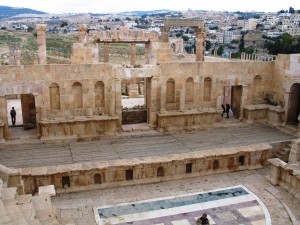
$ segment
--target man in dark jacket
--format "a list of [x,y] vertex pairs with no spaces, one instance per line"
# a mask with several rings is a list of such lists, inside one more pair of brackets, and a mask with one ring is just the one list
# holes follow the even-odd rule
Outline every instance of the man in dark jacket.
[[13,106],[10,112],[12,123],[13,127],[15,125],[16,119],[16,112]]
[[210,224],[208,218],[207,219],[207,215],[205,212],[201,217],[196,220],[196,224],[199,225],[209,225]]

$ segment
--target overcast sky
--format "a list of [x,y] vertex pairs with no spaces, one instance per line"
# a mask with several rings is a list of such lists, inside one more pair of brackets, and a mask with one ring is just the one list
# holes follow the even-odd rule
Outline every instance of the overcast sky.
[[165,9],[185,11],[189,8],[196,10],[212,10],[219,11],[217,10],[238,11],[254,11],[275,12],[283,9],[287,11],[291,5],[295,9],[300,9],[300,0],[146,0],[148,1],[142,0],[0,0],[0,5],[7,6],[29,8],[50,13],[86,13],[91,12],[95,13],[108,12],[120,12],[138,10],[146,10]]

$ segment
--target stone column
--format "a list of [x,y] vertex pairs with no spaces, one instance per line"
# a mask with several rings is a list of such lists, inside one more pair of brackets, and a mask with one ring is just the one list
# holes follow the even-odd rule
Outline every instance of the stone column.
[[160,113],[162,113],[162,114],[166,112],[166,83],[164,82],[162,82],[161,85],[160,101]]
[[204,61],[205,44],[205,33],[200,30],[202,29],[196,28],[196,61]]
[[169,42],[169,32],[170,28],[166,26],[161,26],[160,29],[162,33],[161,36],[161,41],[167,43]]
[[150,64],[150,43],[145,43],[145,50],[146,64]]
[[116,113],[115,106],[115,97],[111,97],[110,100],[110,113],[109,111],[110,116],[115,116],[116,115],[115,111]]
[[109,43],[104,43],[104,61],[105,63],[109,62]]
[[135,65],[136,63],[136,45],[137,44],[133,43],[131,45],[131,65]]
[[78,27],[78,42],[81,43],[86,43],[87,41],[87,25],[85,24],[78,24],[77,29]]
[[46,25],[44,24],[37,24],[36,27],[37,35],[38,53],[38,64],[47,64],[46,46],[46,36],[45,38]]
[[293,140],[292,143],[291,151],[290,151],[288,163],[291,164],[296,164],[300,162],[300,139],[295,139],[297,140]]
[[179,98],[180,103],[179,101],[180,105],[179,110],[182,112],[186,111],[185,110],[185,90],[180,90],[180,100]]
[[99,48],[98,43],[95,43],[93,46],[92,52],[93,58],[93,63],[99,63]]

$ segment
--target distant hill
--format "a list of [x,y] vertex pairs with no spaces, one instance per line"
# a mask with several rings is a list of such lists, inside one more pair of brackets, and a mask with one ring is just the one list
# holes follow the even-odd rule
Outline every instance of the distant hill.
[[11,17],[21,14],[46,14],[45,12],[34,10],[27,8],[18,8],[6,6],[0,6],[0,19]]

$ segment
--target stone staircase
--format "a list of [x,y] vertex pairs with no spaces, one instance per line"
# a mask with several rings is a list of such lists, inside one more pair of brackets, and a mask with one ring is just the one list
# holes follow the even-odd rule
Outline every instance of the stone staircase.
[[[1,178],[0,179],[0,225],[65,225],[58,222],[52,208],[51,200],[51,196],[46,193],[42,193],[36,196],[32,196],[31,194],[23,195],[17,195],[17,187],[5,187]],[[67,223],[70,225],[75,225],[72,223]]]
[[275,157],[280,159],[285,162],[288,162],[289,156],[289,154],[291,150],[291,143],[286,143],[286,144],[277,150],[274,154]]

